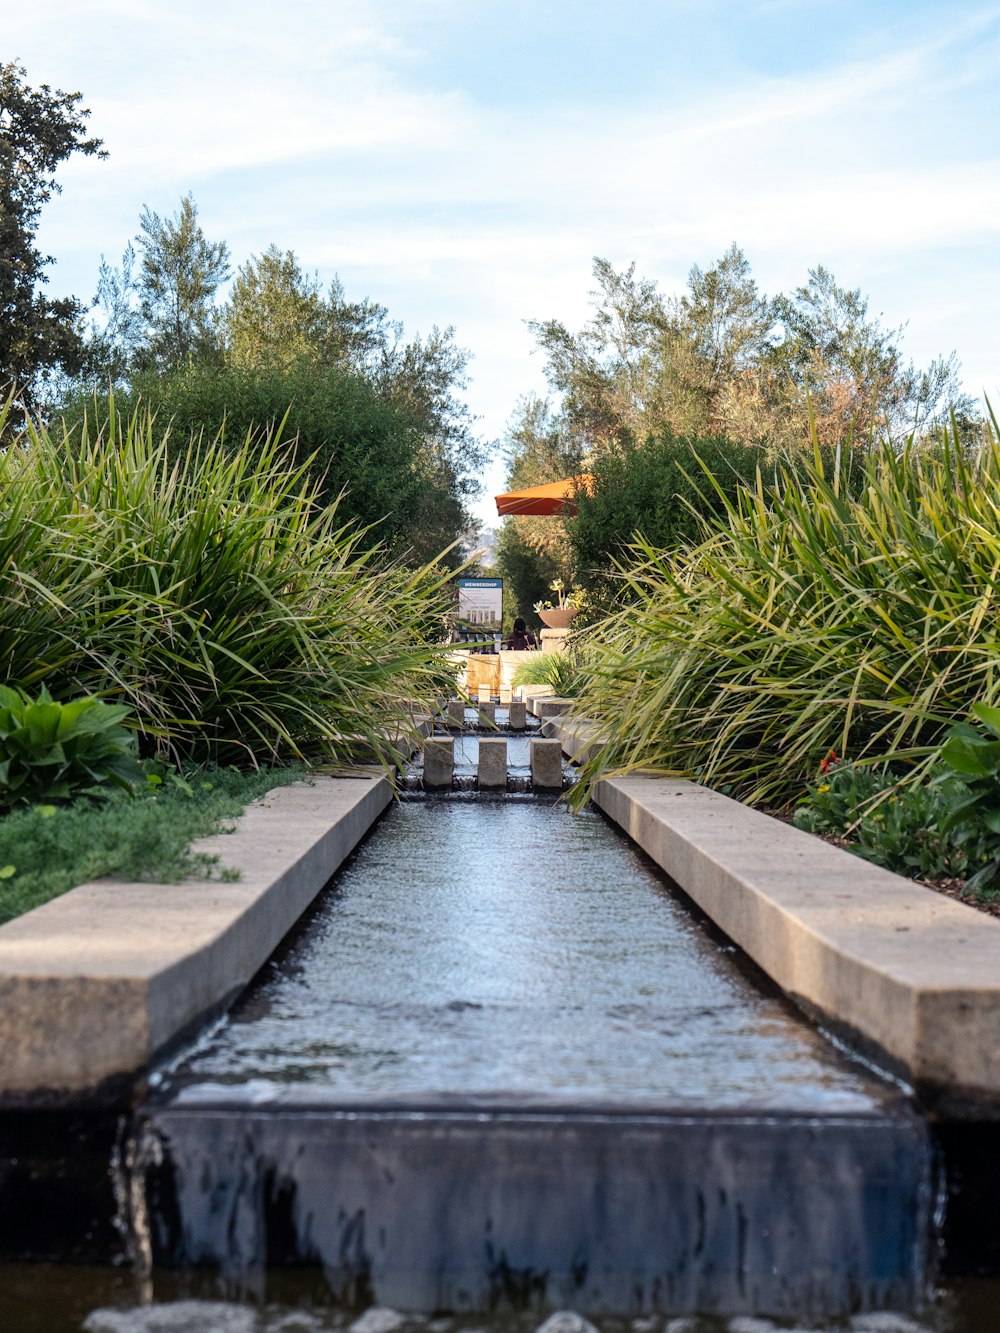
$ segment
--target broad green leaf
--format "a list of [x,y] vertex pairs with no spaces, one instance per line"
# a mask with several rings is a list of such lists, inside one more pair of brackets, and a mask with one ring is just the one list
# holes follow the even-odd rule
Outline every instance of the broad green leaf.
[[1000,742],[986,742],[980,739],[970,740],[963,736],[952,735],[941,748],[941,759],[957,772],[974,777],[988,777],[997,774],[1000,769]]
[[995,736],[1000,737],[1000,708],[990,707],[982,702],[978,701],[972,704],[971,712],[975,717],[992,731]]

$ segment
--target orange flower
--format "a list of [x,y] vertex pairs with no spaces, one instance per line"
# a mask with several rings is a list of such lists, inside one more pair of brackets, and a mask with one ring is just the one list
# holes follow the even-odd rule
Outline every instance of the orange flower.
[[820,763],[819,770],[820,774],[824,775],[828,773],[832,765],[839,763],[839,758],[835,751],[831,749],[827,757]]

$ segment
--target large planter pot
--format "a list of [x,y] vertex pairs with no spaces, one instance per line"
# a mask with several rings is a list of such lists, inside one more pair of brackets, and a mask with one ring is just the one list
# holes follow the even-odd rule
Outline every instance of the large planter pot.
[[552,629],[568,629],[579,608],[569,606],[561,608],[552,608],[538,612],[539,617],[545,626]]

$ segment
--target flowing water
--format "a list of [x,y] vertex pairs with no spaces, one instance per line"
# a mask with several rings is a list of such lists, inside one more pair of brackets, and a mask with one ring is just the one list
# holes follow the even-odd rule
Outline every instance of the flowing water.
[[[643,1113],[655,1109],[825,1121],[876,1118],[900,1097],[899,1088],[845,1055],[800,1017],[756,969],[682,898],[648,860],[593,810],[574,817],[550,799],[510,796],[405,800],[389,811],[228,1017],[157,1077],[151,1119],[223,1105],[230,1112],[305,1107],[313,1115],[345,1108],[417,1108],[420,1116],[451,1107]],[[545,1316],[530,1311],[438,1317],[344,1310],[333,1300],[322,1266],[233,1274],[157,1269],[141,1280],[129,1272],[31,1265],[0,1265],[0,1329],[5,1333],[380,1333],[536,1333]],[[1000,1327],[1000,1282],[966,1279],[939,1287],[917,1312],[859,1314],[852,1318],[670,1317],[549,1319],[549,1333],[770,1333],[776,1329],[862,1333],[995,1333]],[[474,768],[474,737],[460,741],[461,770]],[[512,761],[528,765],[515,742]]]
[[189,1059],[165,1077],[165,1087],[181,1105],[225,1093],[228,1099],[253,1101],[299,1089],[346,1100],[455,1095],[731,1108],[775,1107],[806,1112],[873,1109],[885,1095],[884,1085],[839,1055],[758,976],[750,977],[738,951],[689,910],[648,860],[592,810],[575,817],[550,801],[506,798],[399,803],[347,865],[316,911],[213,1036]]

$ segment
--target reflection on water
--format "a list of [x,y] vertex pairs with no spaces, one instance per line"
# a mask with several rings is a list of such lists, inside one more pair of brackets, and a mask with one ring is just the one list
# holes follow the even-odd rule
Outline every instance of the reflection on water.
[[[506,741],[508,771],[526,774],[530,772],[530,752],[531,736],[523,734],[510,734],[499,736]],[[456,772],[461,773],[466,772],[471,774],[476,772],[479,759],[479,736],[468,735],[456,737],[454,741],[454,757]]]

